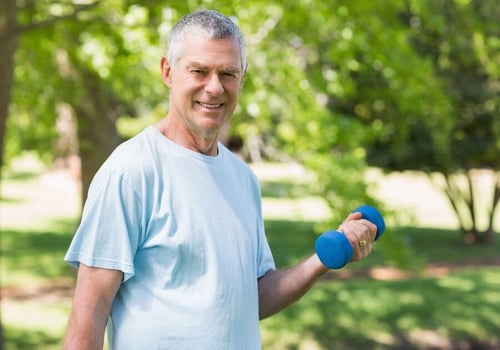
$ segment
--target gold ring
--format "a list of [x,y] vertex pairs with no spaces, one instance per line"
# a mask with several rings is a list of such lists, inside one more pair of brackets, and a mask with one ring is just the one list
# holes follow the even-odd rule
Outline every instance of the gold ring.
[[367,241],[365,240],[360,240],[359,242],[359,246],[362,247],[366,247],[367,243]]

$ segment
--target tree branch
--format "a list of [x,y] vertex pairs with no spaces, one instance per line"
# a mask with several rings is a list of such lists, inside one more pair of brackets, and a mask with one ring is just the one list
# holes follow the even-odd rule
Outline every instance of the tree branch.
[[494,188],[493,199],[491,207],[491,210],[488,215],[489,215],[488,230],[492,232],[493,232],[494,217],[496,209],[500,202],[500,172],[494,172],[495,179]]
[[446,186],[446,192],[450,201],[450,202],[456,213],[462,229],[464,233],[466,230],[465,220],[462,215],[459,208],[459,202],[460,200],[464,201],[463,197],[461,196],[460,192],[456,187],[453,180],[449,174],[445,174]]
[[464,200],[454,184],[453,180],[448,172],[442,172],[442,177],[443,175],[445,181],[444,185],[440,185],[437,181],[434,181],[431,173],[426,171],[424,173],[428,176],[429,180],[435,184],[446,196],[459,222],[460,228],[465,234],[466,230],[466,225],[465,220],[462,216],[459,207],[460,203],[459,202]]
[[21,25],[17,26],[12,34],[19,35],[25,32],[34,30],[45,27],[48,27],[59,21],[65,20],[72,19],[76,18],[81,12],[88,10],[99,4],[99,1],[96,1],[90,4],[75,5],[74,12],[64,15],[51,17],[41,21],[29,23],[25,25]]
[[474,186],[472,177],[470,171],[466,171],[465,174],[466,179],[468,183],[468,191],[469,197],[467,202],[467,200],[465,201],[467,206],[472,223],[472,225],[473,229],[477,231],[477,222],[475,210]]

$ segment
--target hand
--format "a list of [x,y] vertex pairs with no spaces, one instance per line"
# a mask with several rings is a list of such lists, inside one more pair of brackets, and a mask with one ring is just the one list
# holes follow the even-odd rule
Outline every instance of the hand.
[[358,211],[350,214],[346,219],[339,227],[337,231],[342,232],[350,242],[353,249],[353,256],[351,261],[358,261],[365,258],[371,254],[373,245],[377,231],[377,226],[366,219],[362,219],[362,215]]

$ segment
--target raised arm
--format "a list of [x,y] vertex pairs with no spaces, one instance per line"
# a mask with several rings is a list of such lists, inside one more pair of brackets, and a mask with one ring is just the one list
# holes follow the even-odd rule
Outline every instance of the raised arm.
[[316,253],[293,267],[283,270],[273,270],[269,271],[262,277],[258,280],[259,296],[259,318],[263,319],[272,315],[280,311],[293,303],[302,297],[313,285],[319,278],[325,274],[328,270],[321,262]]
[[123,272],[116,270],[106,269],[90,267],[81,263],[78,270],[78,275],[74,297],[73,308],[70,317],[64,343],[64,350],[95,350],[103,348],[105,327],[111,310],[112,303],[123,278]]
[[[315,282],[329,270],[320,260],[316,253],[292,267],[284,270],[273,270],[269,271],[258,280],[259,296],[259,314],[261,320],[282,310],[299,299],[313,286]],[[374,224],[369,221],[362,219],[360,213],[354,213],[349,215],[345,222],[340,226],[340,230],[346,235],[353,248],[353,257],[351,261],[358,261],[370,255],[377,228]],[[361,246],[358,244],[360,240],[364,240],[368,242],[366,245]]]

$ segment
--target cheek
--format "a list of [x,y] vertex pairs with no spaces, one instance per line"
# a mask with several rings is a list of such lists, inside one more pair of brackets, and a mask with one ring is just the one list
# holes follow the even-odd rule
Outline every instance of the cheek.
[[192,84],[181,84],[177,83],[170,88],[170,91],[171,97],[178,99],[183,100],[191,99],[194,94],[195,94],[196,90],[196,88],[194,88]]
[[226,91],[227,91],[229,96],[234,99],[238,99],[239,96],[242,88],[242,85],[238,83],[234,84],[230,84],[232,85],[228,87]]

